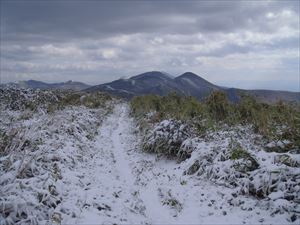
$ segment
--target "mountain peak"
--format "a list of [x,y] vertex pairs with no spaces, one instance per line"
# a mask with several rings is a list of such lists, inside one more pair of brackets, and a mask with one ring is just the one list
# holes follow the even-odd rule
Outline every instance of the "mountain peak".
[[201,82],[205,82],[205,83],[213,85],[210,82],[198,75],[194,73],[190,72],[186,72],[181,75],[175,78],[175,79],[179,80],[184,79],[189,79],[195,81]]
[[30,83],[44,83],[44,82],[36,80],[31,79],[26,81],[20,81],[22,82],[25,83],[23,82]]
[[196,74],[191,72],[186,72],[181,75],[176,78],[195,78],[198,79],[196,78],[200,79],[198,78],[202,79],[203,79],[203,78]]
[[186,72],[181,75],[182,76],[198,76],[198,75],[192,72]]
[[150,72],[146,72],[136,76],[131,77],[130,79],[134,79],[134,80],[138,79],[153,78],[171,79],[173,78],[169,77],[171,76],[163,72],[159,71],[148,71]]

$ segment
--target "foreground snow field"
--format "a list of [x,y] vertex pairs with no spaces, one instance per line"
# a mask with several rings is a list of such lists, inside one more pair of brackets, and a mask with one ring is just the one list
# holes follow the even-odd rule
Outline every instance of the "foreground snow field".
[[[142,152],[140,148],[140,137],[134,120],[129,115],[129,107],[127,103],[116,102],[112,111],[101,109],[88,109],[84,107],[73,107],[58,111],[51,115],[39,113],[26,120],[14,121],[14,128],[25,132],[16,134],[24,141],[16,146],[17,150],[1,157],[0,192],[0,216],[1,224],[43,224],[47,223],[66,224],[279,224],[298,223],[297,217],[290,219],[296,212],[287,212],[274,214],[267,200],[262,200],[237,194],[234,189],[212,183],[197,176],[184,175],[186,170],[191,166],[189,160],[179,163]],[[18,118],[17,112],[7,111],[4,119],[4,113],[1,114],[1,126],[12,124],[9,119]],[[15,131],[10,126],[10,133]],[[281,206],[285,205],[284,199]],[[33,146],[37,149],[32,150]]]
[[159,159],[154,156],[141,152],[138,146],[138,138],[133,121],[128,115],[128,108],[126,104],[116,106],[113,113],[104,121],[95,144],[96,148],[91,153],[87,164],[78,164],[77,170],[66,172],[69,186],[68,196],[60,207],[72,212],[68,215],[63,215],[63,223],[70,224],[177,224],[256,224],[260,223],[275,224],[287,224],[286,215],[270,215],[270,211],[266,210],[266,204],[255,199],[241,196],[237,197],[232,189],[216,185],[212,183],[187,176],[183,176],[186,167],[185,163],[179,164],[170,160]]

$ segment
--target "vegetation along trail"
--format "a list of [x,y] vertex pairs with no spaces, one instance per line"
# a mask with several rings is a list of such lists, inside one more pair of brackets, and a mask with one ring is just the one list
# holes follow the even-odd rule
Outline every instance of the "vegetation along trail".
[[[151,96],[134,98],[130,103],[102,93],[87,94],[87,93],[14,89],[5,89],[0,96],[0,145],[1,149],[0,166],[0,224],[93,224],[233,224],[278,224],[297,223],[300,209],[298,204],[299,186],[299,155],[293,151],[283,153],[263,150],[262,138],[259,134],[255,134],[249,125],[220,126],[216,129],[206,129],[203,135],[195,134],[192,127],[177,115],[172,116],[172,112],[187,112],[183,106],[190,104],[190,110],[199,109],[199,113],[203,111],[198,102],[189,98],[183,100],[178,96],[155,97]],[[153,110],[152,105],[158,108]]]
[[[267,222],[278,223],[285,221],[284,217],[268,217],[268,211],[258,207],[258,202],[253,198],[242,197],[234,198],[234,190],[193,177],[183,175],[188,162],[179,164],[172,160],[160,159],[154,155],[142,152],[139,148],[140,138],[133,119],[129,115],[129,106],[125,103],[115,105],[113,112],[104,120],[95,143],[95,147],[85,154],[91,155],[86,164],[78,164],[73,173],[80,176],[79,180],[75,179],[70,181],[68,195],[61,207],[67,207],[65,211],[74,212],[63,216],[62,223],[73,224],[117,223],[132,224],[197,224],[202,223],[225,224],[234,221],[240,224],[244,222],[249,223],[263,223]],[[74,177],[73,174],[67,177]]]

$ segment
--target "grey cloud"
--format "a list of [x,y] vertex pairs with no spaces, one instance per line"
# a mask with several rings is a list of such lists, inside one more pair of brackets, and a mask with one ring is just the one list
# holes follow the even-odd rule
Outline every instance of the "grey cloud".
[[[251,2],[242,3],[237,1],[227,2],[211,2],[205,1],[201,2],[193,1],[158,1],[154,2],[146,1],[141,2],[135,1],[97,1],[79,2],[75,1],[71,3],[67,1],[21,2],[23,3],[13,1],[2,3],[3,7],[2,23],[4,24],[5,29],[3,37],[7,40],[19,39],[30,40],[34,39],[49,41],[67,41],[83,37],[103,37],[112,35],[123,34],[155,32],[160,33],[179,33],[183,34],[201,32],[210,32],[214,31],[222,32],[233,31],[240,28],[246,28],[251,25],[250,19],[255,23],[257,27],[267,27],[266,22],[260,17],[270,9],[278,11],[278,2],[251,4]],[[294,9],[288,1],[284,7]],[[191,23],[188,18],[196,21]],[[257,26],[257,22],[261,25]]]
[[[270,67],[274,64],[274,69],[267,72],[278,78],[282,78],[279,72],[274,73],[276,63],[281,64],[280,72],[293,67],[289,71],[297,81],[297,62],[299,56],[286,56],[285,51],[299,49],[298,37],[299,33],[299,1],[293,1],[154,1],[42,1],[3,1],[1,5],[1,49],[3,62],[1,69],[7,81],[28,78],[31,74],[33,78],[40,76],[44,81],[66,79],[80,80],[88,83],[95,82],[101,83],[123,76],[128,76],[151,70],[162,70],[175,74],[183,72],[187,70],[207,74],[224,74],[223,71],[227,70],[228,83],[240,75],[240,71],[226,68],[218,60],[245,65],[245,74],[251,74],[245,61],[252,65],[258,61],[253,57],[253,53],[262,58],[272,56],[269,62],[262,62]],[[264,65],[257,65],[257,74],[263,74]],[[235,57],[229,58],[234,54],[244,56],[239,63]],[[280,15],[285,10],[290,10],[291,15]],[[212,59],[221,65],[210,65]],[[268,13],[278,18],[265,18]],[[285,26],[286,30],[279,30]]]

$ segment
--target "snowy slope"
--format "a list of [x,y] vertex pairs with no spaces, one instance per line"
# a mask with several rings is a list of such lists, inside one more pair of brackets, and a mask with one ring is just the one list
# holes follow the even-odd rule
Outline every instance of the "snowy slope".
[[[68,171],[67,176],[70,180],[70,190],[66,199],[61,205],[77,215],[73,217],[69,215],[63,215],[63,223],[72,224],[161,224],[255,224],[287,224],[287,214],[272,214],[272,209],[268,207],[268,202],[245,196],[238,196],[235,189],[217,185],[208,181],[191,176],[183,175],[185,170],[188,166],[188,161],[179,164],[172,160],[160,159],[153,155],[141,152],[137,141],[138,139],[133,120],[128,115],[128,108],[126,104],[116,106],[114,111],[104,122],[99,132],[99,136],[95,143],[96,149],[91,152],[88,165],[80,164],[72,171]],[[74,179],[80,170],[82,177],[78,179]]]
[[[14,132],[14,128],[24,132],[17,132],[22,145],[16,146],[16,150],[7,155],[1,155],[0,162],[0,218],[1,224],[43,224],[50,221],[57,224],[244,224],[277,224],[298,223],[299,219],[295,221],[289,218],[298,212],[273,213],[273,209],[269,206],[268,201],[237,194],[235,189],[214,183],[201,177],[190,175],[184,175],[191,162],[187,160],[181,163],[175,161],[162,158],[141,151],[140,144],[141,138],[134,121],[129,115],[129,107],[127,103],[113,102],[114,108],[112,112],[103,108],[95,109],[90,109],[83,107],[70,107],[52,114],[37,113],[25,121],[18,112],[8,110],[1,112],[1,128]],[[192,158],[198,157],[199,152],[195,152]],[[283,199],[280,204],[284,207]]]

